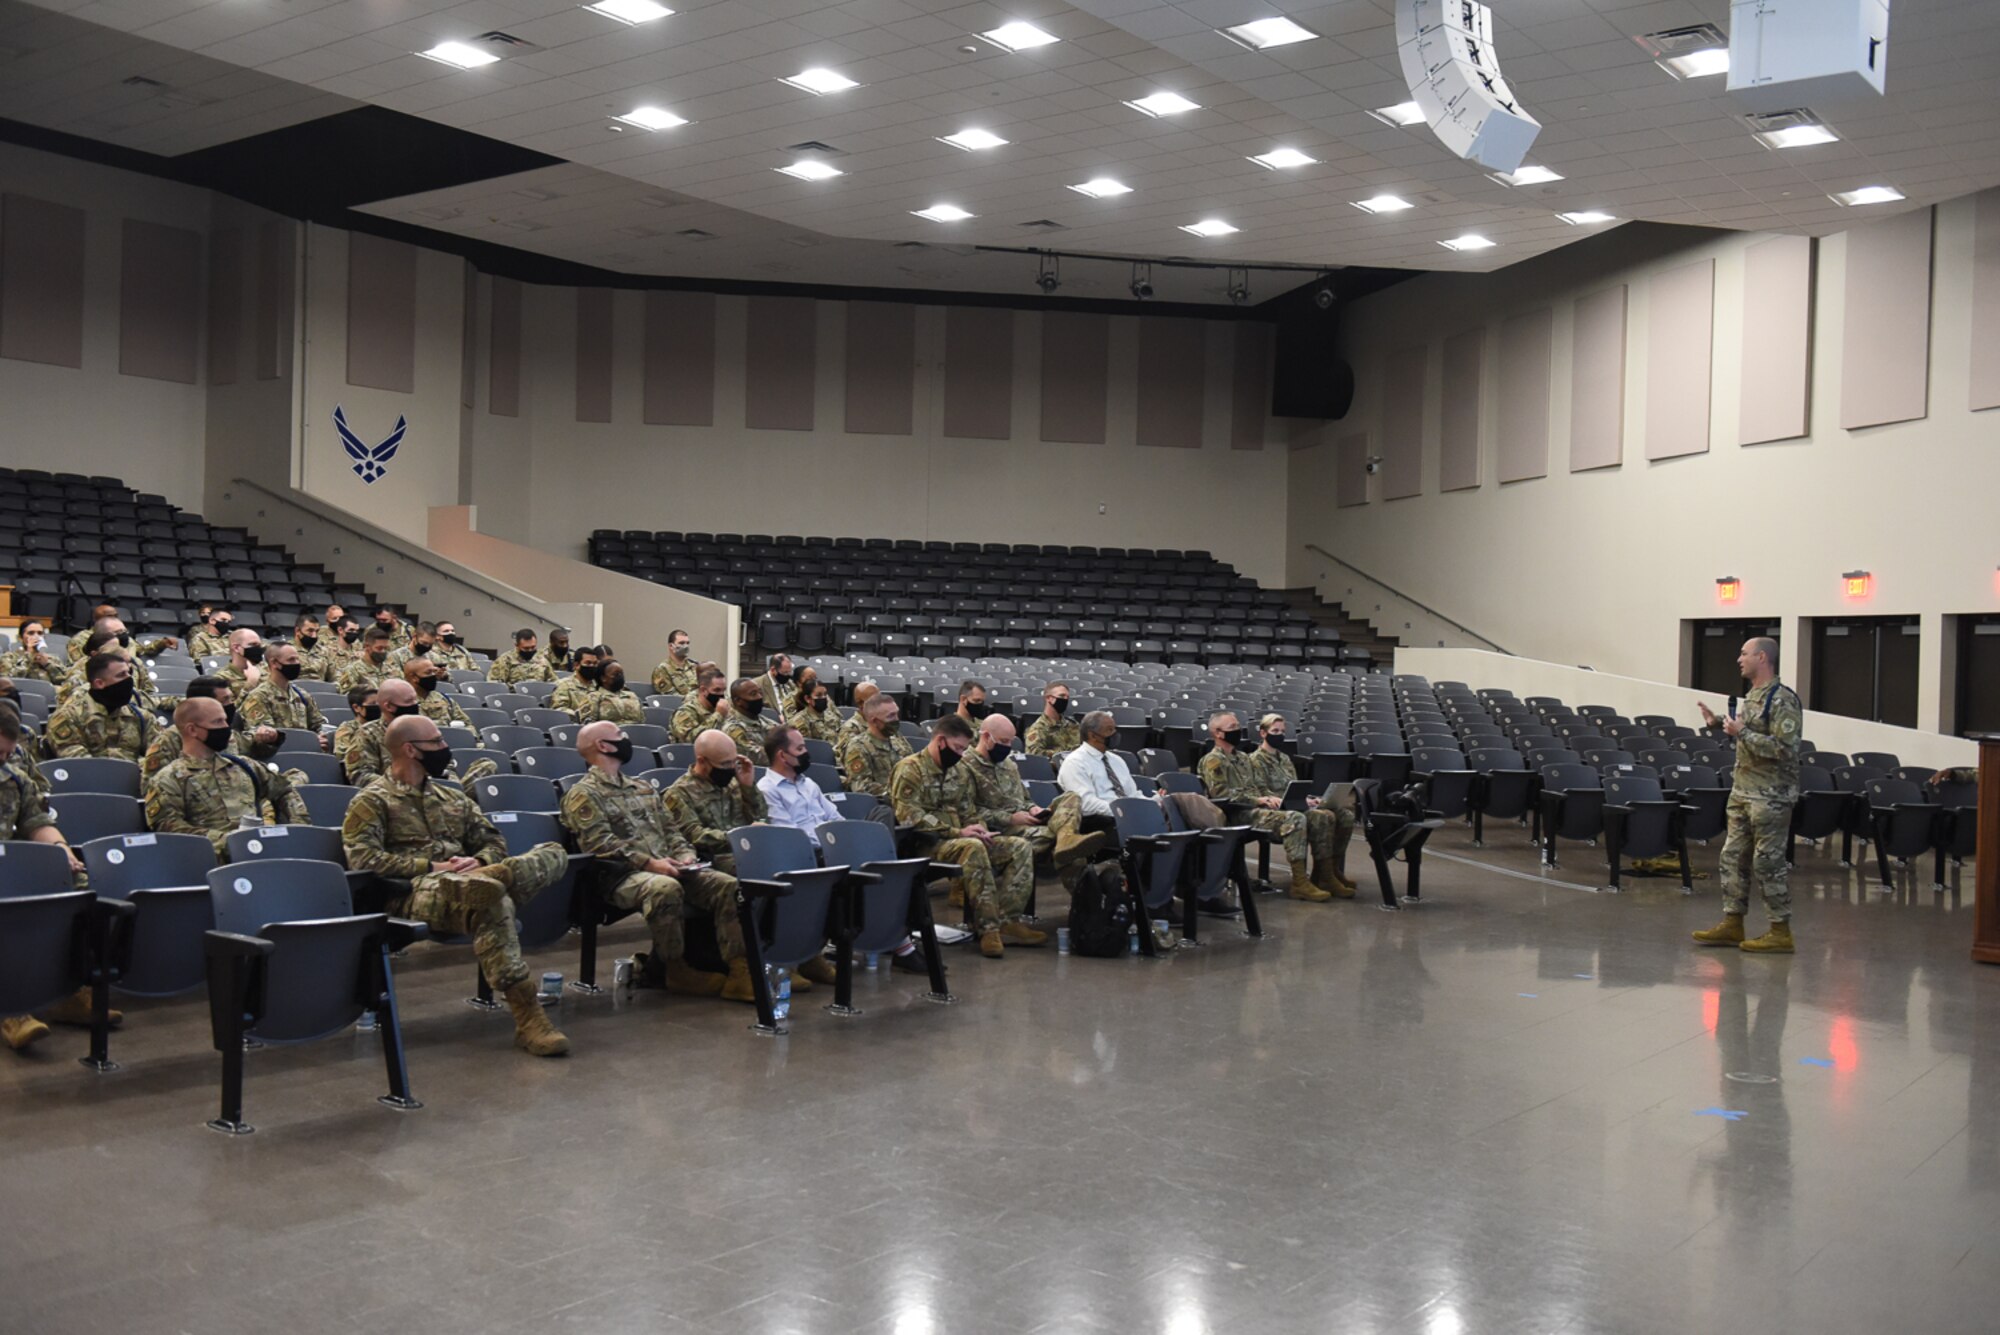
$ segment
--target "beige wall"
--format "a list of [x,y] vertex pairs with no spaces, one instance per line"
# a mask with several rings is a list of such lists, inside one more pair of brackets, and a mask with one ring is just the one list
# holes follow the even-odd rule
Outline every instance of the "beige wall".
[[119,477],[141,491],[157,492],[179,506],[197,507],[202,503],[205,403],[204,387],[120,373],[121,241],[124,219],[137,219],[206,234],[211,200],[208,192],[11,145],[0,145],[0,194],[16,194],[82,210],[84,217],[83,327],[82,366],[68,367],[0,357],[0,464]]
[[[1207,549],[1267,583],[1284,576],[1284,538],[1271,513],[1286,478],[1283,438],[1268,422],[1264,449],[1230,448],[1233,329],[1227,321],[1204,322],[1204,403],[1198,449],[1139,446],[1135,441],[1140,385],[1137,319],[1111,319],[1106,444],[1066,444],[1040,441],[1041,317],[1025,311],[1014,320],[1010,439],[953,439],[943,433],[945,307],[917,308],[914,432],[904,437],[845,433],[846,303],[812,302],[816,339],[813,430],[752,430],[744,427],[746,298],[718,298],[714,426],[666,426],[642,424],[643,297],[622,291],[613,300],[612,422],[576,422],[574,290],[531,286],[525,294],[521,415],[493,418],[483,383],[474,399],[470,497],[498,532],[561,555],[580,554],[590,530],[600,527],[809,534]],[[483,379],[487,358],[472,358]]]
[[[1411,344],[1435,345],[1470,328],[1486,328],[1491,349],[1508,317],[1548,307],[1555,312],[1547,477],[1500,486],[1494,479],[1498,356],[1486,356],[1481,411],[1482,484],[1474,490],[1440,493],[1437,432],[1442,402],[1464,388],[1445,385],[1432,355],[1419,497],[1384,501],[1381,474],[1371,478],[1369,504],[1336,509],[1331,445],[1291,455],[1290,584],[1339,585],[1348,574],[1305,549],[1315,542],[1411,597],[1526,656],[1659,681],[1677,680],[1682,619],[1720,616],[1773,617],[1784,625],[1784,671],[1796,662],[1803,616],[1918,614],[1925,620],[1921,724],[1935,729],[1940,715],[1943,615],[1996,609],[1993,489],[2000,476],[2000,413],[1968,411],[1974,199],[1958,199],[1936,210],[1931,296],[1928,418],[1854,431],[1838,428],[1844,372],[1866,377],[1870,367],[1842,368],[1847,237],[1820,239],[1814,285],[1810,435],[1778,443],[1738,446],[1744,313],[1744,251],[1764,237],[1655,228],[1610,234],[1488,276],[1428,275],[1359,301],[1347,314],[1343,334],[1358,377],[1356,404],[1336,435],[1364,431],[1379,441],[1384,360]],[[1714,260],[1713,348],[1707,453],[1648,463],[1650,285],[1655,274]],[[1575,301],[1619,283],[1629,284],[1622,465],[1586,472],[1568,471]],[[1875,573],[1875,595],[1859,605],[1844,598],[1839,574],[1857,567]],[[1713,581],[1727,574],[1743,579],[1742,603],[1720,609]]]

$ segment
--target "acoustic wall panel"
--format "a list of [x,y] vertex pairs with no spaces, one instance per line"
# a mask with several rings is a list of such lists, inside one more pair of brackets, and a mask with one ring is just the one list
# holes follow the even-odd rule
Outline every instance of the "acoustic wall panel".
[[417,251],[412,245],[351,231],[349,238],[347,326],[347,384],[413,394],[415,386],[415,295]]
[[905,303],[851,301],[847,303],[845,395],[845,428],[846,432],[911,436],[914,426],[915,348],[915,306]]
[[1932,209],[1924,208],[1846,233],[1846,258],[1841,387],[1841,428],[1854,429],[1922,418],[1927,412]]
[[1498,369],[1498,399],[1497,472],[1501,484],[1546,477],[1549,435],[1552,340],[1552,311],[1544,309],[1515,316],[1502,323]]
[[[476,406],[477,354],[479,344],[478,315],[479,271],[469,260],[461,265],[461,346],[460,389],[462,410],[471,410]],[[469,463],[469,454],[462,457]]]
[[1798,438],[1809,431],[1813,242],[1809,237],[1778,235],[1751,245],[1745,249],[1738,443],[1743,445]]
[[1618,466],[1622,461],[1625,394],[1627,287],[1622,284],[1577,299],[1573,311],[1570,443],[1570,472],[1576,472]]
[[1481,483],[1481,449],[1480,430],[1483,396],[1483,378],[1486,331],[1483,327],[1467,330],[1446,340],[1443,345],[1440,435],[1440,486],[1445,492],[1478,488]]
[[613,378],[613,291],[607,288],[581,288],[576,290],[575,329],[575,420],[580,423],[608,423],[612,420]]
[[1710,258],[1653,274],[1649,284],[1646,458],[1658,460],[1708,452],[1713,331],[1714,260]]
[[645,294],[643,348],[643,421],[649,425],[712,426],[714,422],[714,394],[716,359],[716,298],[710,293],[651,291]]
[[278,379],[290,374],[296,273],[296,238],[292,221],[272,220],[260,224],[257,230],[251,329],[253,340],[252,366],[255,377],[261,380]]
[[950,437],[1005,440],[1011,436],[1013,341],[1013,310],[955,306],[947,308],[943,418],[943,434]]
[[221,228],[210,234],[208,270],[208,339],[207,346],[208,382],[212,385],[229,385],[237,382],[243,330],[243,301],[246,257],[243,232],[236,228]]
[[1972,291],[1972,321],[1969,408],[1976,410],[2000,407],[2000,189],[1991,189],[1976,196]]
[[1273,326],[1262,322],[1241,321],[1234,324],[1231,418],[1231,449],[1258,450],[1263,448],[1271,394]]
[[80,209],[10,193],[0,200],[0,357],[74,368],[82,366],[85,241],[85,213]]
[[523,329],[522,320],[523,286],[516,280],[496,277],[491,280],[491,304],[489,316],[488,356],[489,414],[516,418],[519,414]]
[[1381,452],[1384,499],[1416,497],[1422,493],[1422,465],[1428,362],[1428,346],[1420,346],[1393,352],[1384,361],[1382,380]]
[[1293,452],[1310,449],[1325,443],[1330,433],[1332,423],[1324,419],[1306,418],[1278,418],[1284,431],[1288,451]]
[[1040,440],[1051,442],[1101,444],[1107,440],[1107,400],[1110,317],[1092,313],[1048,311],[1041,314]]
[[1341,437],[1335,446],[1336,506],[1343,509],[1368,503],[1368,483],[1367,462],[1370,440],[1365,432]]
[[125,219],[121,234],[119,370],[121,374],[186,384],[196,383],[200,334],[202,238],[196,231],[133,219]]
[[1143,446],[1194,449],[1201,448],[1205,393],[1205,323],[1186,318],[1148,317],[1139,320],[1136,442]]
[[745,426],[750,428],[810,431],[814,426],[816,363],[816,308],[811,298],[749,297],[745,365]]

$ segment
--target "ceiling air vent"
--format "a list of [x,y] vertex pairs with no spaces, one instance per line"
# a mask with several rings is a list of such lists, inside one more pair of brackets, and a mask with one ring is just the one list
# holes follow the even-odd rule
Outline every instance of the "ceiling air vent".
[[1066,230],[1066,226],[1050,219],[1040,219],[1017,224],[1023,229],[1035,232],[1053,232]]
[[820,141],[807,141],[789,146],[787,152],[840,156],[844,156],[844,151]]
[[716,238],[716,234],[699,228],[688,228],[677,231],[675,235],[691,241],[704,241]]

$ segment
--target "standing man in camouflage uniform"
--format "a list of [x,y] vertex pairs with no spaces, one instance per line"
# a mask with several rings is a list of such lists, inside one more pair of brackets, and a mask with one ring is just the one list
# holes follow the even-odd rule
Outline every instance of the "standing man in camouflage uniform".
[[731,687],[730,712],[721,725],[741,752],[748,755],[764,755],[766,742],[772,729],[783,725],[782,714],[772,705],[760,678],[736,680]]
[[691,743],[703,731],[722,728],[731,710],[724,694],[726,679],[718,668],[710,666],[700,672],[696,692],[688,696],[672,718],[669,729],[672,741],[676,743]]
[[[234,706],[232,688],[219,677],[205,676],[191,680],[184,692],[186,699],[211,699],[223,709],[225,717],[234,731],[233,746],[238,753],[260,763],[267,762],[278,753],[281,738],[277,729],[270,726],[249,727]],[[154,728],[155,737],[148,747],[141,767],[143,779],[149,780],[181,755],[182,735],[177,727]]]
[[[1325,854],[1314,851],[1315,866],[1324,872],[1319,881],[1338,898],[1351,898],[1357,886],[1340,870],[1357,821],[1356,804],[1352,784],[1333,784],[1324,795],[1306,798],[1308,844],[1315,850],[1326,848]],[[1259,719],[1262,744],[1246,760],[1262,794],[1282,801],[1291,783],[1300,778],[1295,760],[1279,748],[1288,727],[1285,717],[1272,712]],[[1332,821],[1330,843],[1325,822]]]
[[[1777,680],[1777,642],[1766,636],[1746,640],[1738,657],[1739,668],[1752,685],[1738,712],[1720,721],[1704,702],[1699,708],[1708,726],[1719,724],[1736,742],[1736,764],[1727,810],[1727,835],[1720,859],[1724,919],[1716,927],[1692,933],[1698,945],[1734,946],[1751,953],[1793,953],[1795,945],[1790,926],[1791,909],[1786,854],[1792,811],[1798,796],[1803,709],[1797,693]],[[1770,921],[1764,936],[1745,940],[1744,921],[1751,882],[1759,888]]]
[[1289,812],[1279,809],[1282,800],[1266,793],[1249,758],[1238,750],[1245,734],[1234,714],[1220,713],[1210,719],[1210,734],[1215,746],[1201,761],[1197,769],[1211,801],[1248,805],[1246,824],[1281,835],[1291,870],[1291,898],[1317,903],[1354,894],[1351,883],[1324,885],[1312,878],[1312,869],[1319,869],[1322,879],[1331,868],[1335,821],[1331,812]]
[[471,935],[481,969],[492,988],[503,995],[516,1022],[515,1044],[535,1056],[562,1056],[570,1050],[569,1040],[548,1021],[519,947],[514,909],[562,878],[568,861],[560,844],[543,843],[520,855],[508,856],[503,838],[463,791],[437,782],[452,766],[450,749],[431,720],[415,716],[398,718],[388,731],[389,771],[362,790],[349,804],[342,831],[348,868],[407,883],[391,885],[383,907],[393,915],[423,921],[439,932]]
[[84,659],[84,673],[89,689],[75,693],[48,718],[44,745],[52,759],[111,756],[141,763],[157,727],[150,715],[135,701],[131,663],[119,653],[101,650]]
[[894,697],[879,692],[867,700],[856,716],[864,718],[865,729],[847,742],[841,757],[846,789],[854,793],[867,793],[885,804],[891,800],[891,784],[898,765],[912,754],[910,742],[900,734],[900,708]]
[[1079,724],[1065,717],[1071,701],[1071,690],[1066,682],[1049,682],[1044,689],[1044,710],[1029,727],[1025,740],[1028,753],[1049,758],[1055,763],[1082,745]]
[[582,723],[606,721],[621,725],[644,723],[644,707],[638,696],[626,688],[626,676],[622,665],[613,657],[599,663],[599,690],[584,699],[577,707],[577,720]]
[[51,685],[60,685],[67,674],[67,666],[48,655],[42,647],[46,637],[46,626],[41,620],[31,619],[20,624],[18,646],[0,657],[0,676],[43,681]]
[[185,699],[174,712],[174,728],[182,735],[181,754],[148,783],[146,798],[147,823],[154,832],[199,834],[210,840],[219,861],[227,861],[227,838],[246,814],[260,823],[288,824],[293,817],[289,784],[281,777],[262,770],[253,761],[228,753],[233,737],[222,708],[213,698]]
[[[295,684],[306,669],[299,648],[293,644],[280,644],[270,649],[267,678],[248,694],[241,708],[242,718],[252,726],[318,732],[326,723],[321,711],[310,695]],[[325,750],[325,741],[322,737],[321,749]]]
[[680,696],[684,700],[698,689],[697,670],[691,659],[691,638],[686,631],[678,628],[670,631],[669,656],[658,665],[652,675],[651,682],[655,694]]
[[517,630],[513,636],[514,653],[500,655],[492,666],[488,679],[511,686],[526,681],[552,682],[556,679],[555,671],[547,659],[537,654],[537,632],[530,627]]
[[[591,769],[562,797],[562,817],[582,852],[624,865],[625,875],[601,882],[600,893],[617,909],[640,912],[651,930],[653,951],[635,958],[634,975],[641,987],[662,988],[670,993],[755,1002],[734,901],[738,885],[733,877],[711,869],[696,869],[699,855],[679,831],[653,784],[623,775],[634,747],[617,723],[600,721],[585,725],[578,733],[577,749]],[[712,917],[718,950],[728,966],[727,979],[686,965],[683,922],[690,904]]]
[[981,723],[975,744],[964,752],[961,765],[971,780],[978,823],[1026,840],[1038,859],[1050,861],[1066,887],[1072,889],[1084,863],[1107,842],[1105,832],[1080,833],[1081,799],[1077,794],[1064,792],[1047,808],[1032,803],[1010,754],[1017,730],[1004,715],[988,715]]
[[599,689],[600,674],[600,657],[596,646],[582,646],[576,651],[574,673],[562,678],[549,698],[548,707],[569,712],[573,717],[585,700]]
[[995,831],[980,820],[972,779],[960,763],[973,733],[962,717],[952,713],[938,720],[929,746],[897,762],[889,788],[897,822],[938,839],[932,857],[960,866],[966,901],[972,906],[983,957],[1003,958],[1007,942],[1022,946],[1041,946],[1048,937],[1019,920],[1034,889],[1033,850],[1026,840]]

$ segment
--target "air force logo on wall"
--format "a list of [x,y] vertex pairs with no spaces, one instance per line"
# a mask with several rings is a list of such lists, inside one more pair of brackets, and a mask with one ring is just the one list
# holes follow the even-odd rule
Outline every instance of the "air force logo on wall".
[[337,405],[333,414],[333,423],[347,453],[354,461],[353,470],[366,483],[372,484],[386,473],[387,465],[395,456],[407,431],[406,418],[400,415],[392,432],[379,444],[372,446],[365,443],[347,424],[342,406]]

